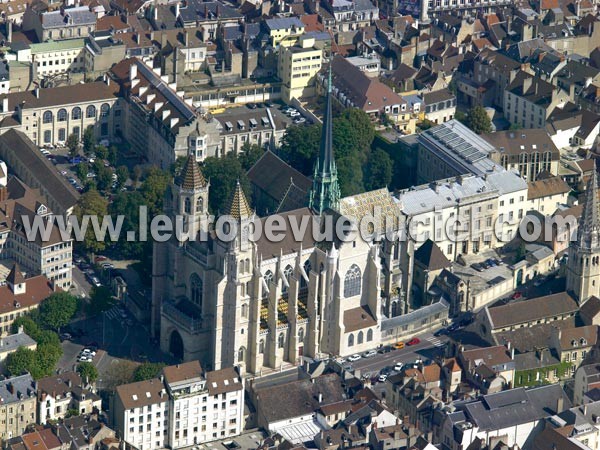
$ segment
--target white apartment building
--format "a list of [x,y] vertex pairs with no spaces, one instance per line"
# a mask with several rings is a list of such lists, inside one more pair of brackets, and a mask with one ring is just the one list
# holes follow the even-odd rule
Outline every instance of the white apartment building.
[[125,443],[140,450],[146,450],[166,447],[168,443],[169,417],[169,398],[163,383],[159,378],[123,385],[117,387],[113,410],[113,422],[121,437]]
[[84,55],[85,39],[71,39],[62,41],[51,41],[40,43],[19,45],[14,47],[7,57],[7,59],[22,62],[34,64],[37,75],[39,78],[75,72],[83,72],[85,68],[85,60]]
[[118,387],[113,410],[115,427],[121,434],[125,442],[141,450],[157,449],[167,447],[175,449],[239,435],[243,428],[244,394],[244,381],[235,368],[227,368],[206,373],[197,360],[164,368],[160,378],[124,385]]
[[[398,197],[402,211],[407,216],[410,237],[417,241],[417,247],[428,239],[433,240],[448,259],[455,260],[458,255],[477,253],[484,248],[491,248],[502,245],[513,237],[518,227],[519,221],[525,214],[527,203],[527,184],[515,171],[500,171],[481,176],[468,175],[434,182],[400,192]],[[496,222],[507,221],[504,225],[495,232]],[[454,237],[457,230],[459,234]]]
[[244,381],[233,367],[205,373],[198,360],[186,363],[168,367],[163,370],[165,383],[171,401],[170,408],[169,446],[174,449],[239,435],[243,427],[244,387]]

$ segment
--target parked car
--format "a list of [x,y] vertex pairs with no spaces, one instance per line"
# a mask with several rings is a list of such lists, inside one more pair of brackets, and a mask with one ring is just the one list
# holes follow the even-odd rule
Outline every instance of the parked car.
[[523,296],[522,292],[518,291],[516,291],[510,298],[514,300],[522,298]]
[[374,356],[378,353],[377,352],[376,350],[369,350],[362,355],[366,358],[368,358]]
[[409,341],[407,343],[408,346],[416,345],[420,343],[421,342],[420,339],[415,337],[416,338],[413,338]]
[[78,164],[84,161],[83,160],[81,157],[77,156],[72,158],[71,157],[70,163],[73,164]]
[[96,256],[94,260],[97,263],[104,261],[108,260],[107,259],[107,257],[100,255],[98,256]]
[[498,265],[503,265],[504,263],[501,259],[495,258],[493,258],[494,262]]
[[248,103],[247,106],[250,109],[257,109],[257,104],[253,103]]
[[97,287],[101,287],[102,285],[100,281],[96,276],[92,277],[92,284]]
[[489,266],[493,267],[497,266],[496,261],[495,263],[494,259],[490,258],[485,261]]
[[405,365],[401,362],[397,362],[399,363],[396,363],[394,367],[394,371],[398,371],[397,372],[401,371],[404,366]]
[[381,354],[388,353],[394,350],[394,349],[392,346],[388,345],[384,346],[382,346],[376,351]]
[[361,359],[361,355],[357,354],[353,354],[347,358],[348,361],[353,362],[357,361]]
[[479,272],[481,272],[485,269],[484,268],[481,264],[477,263],[473,263],[470,267]]
[[291,111],[287,114],[291,117],[301,117],[301,116],[300,112],[299,112],[295,110]]
[[380,374],[378,378],[378,381],[381,382],[385,382],[387,380],[388,376],[387,374]]
[[398,342],[393,346],[397,349],[403,349],[405,346],[404,342],[400,341],[401,342]]
[[303,117],[299,117],[293,121],[293,123],[298,125],[306,122],[306,119]]
[[62,333],[60,336],[61,341],[67,340],[71,340],[72,339],[72,335],[69,333]]

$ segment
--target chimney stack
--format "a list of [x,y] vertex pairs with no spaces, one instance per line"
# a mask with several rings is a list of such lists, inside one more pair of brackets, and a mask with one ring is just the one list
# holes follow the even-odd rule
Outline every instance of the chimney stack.
[[132,81],[137,78],[137,64],[134,62],[133,62],[130,67],[130,71],[129,75],[130,81]]

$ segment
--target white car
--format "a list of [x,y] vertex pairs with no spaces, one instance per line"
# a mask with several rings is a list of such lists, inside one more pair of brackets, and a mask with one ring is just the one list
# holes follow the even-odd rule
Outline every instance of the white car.
[[290,117],[299,117],[301,116],[300,112],[296,111],[292,111],[288,113]]
[[347,358],[348,361],[353,362],[357,361],[361,359],[361,356],[358,354],[353,354]]
[[404,366],[404,364],[400,362],[398,363],[396,363],[394,367],[394,371],[399,371],[397,372],[401,371]]
[[387,374],[381,374],[380,376],[379,374],[378,381],[381,382],[385,382],[387,380],[388,376]]
[[78,359],[78,362],[91,362],[91,360],[92,358],[85,355],[81,355]]
[[376,355],[377,353],[377,351],[375,350],[370,350],[366,352],[365,352],[363,356],[366,358],[368,358]]

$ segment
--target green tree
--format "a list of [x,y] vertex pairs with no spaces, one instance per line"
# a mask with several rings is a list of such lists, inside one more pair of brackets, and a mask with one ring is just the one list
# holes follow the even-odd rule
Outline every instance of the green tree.
[[177,157],[176,161],[171,165],[170,169],[170,173],[175,177],[179,176],[184,166],[187,159],[187,157],[179,156],[181,157]]
[[24,347],[19,347],[16,351],[12,353],[7,356],[6,365],[6,369],[9,374],[13,376],[18,376],[25,372],[30,372],[35,363],[35,352],[31,350]]
[[321,125],[315,124],[308,126],[290,126],[286,129],[279,152],[280,157],[297,170],[306,175],[311,176],[314,168],[314,164],[319,150],[321,139]]
[[124,360],[117,360],[112,363],[106,372],[107,373],[103,373],[103,387],[108,391],[114,391],[117,386],[133,382],[135,369],[138,365],[132,361]]
[[116,302],[112,295],[110,289],[104,286],[93,286],[90,292],[90,314],[98,314],[108,310],[114,306]]
[[118,148],[114,145],[109,147],[108,152],[107,158],[111,166],[116,166],[118,158]]
[[39,307],[40,311],[40,323],[45,327],[56,331],[68,324],[75,314],[78,306],[78,301],[76,297],[66,292],[55,292],[42,302]]
[[479,106],[475,106],[469,110],[467,118],[467,126],[473,131],[478,134],[486,133],[490,133],[492,130],[492,126],[491,121],[486,111],[483,107]]
[[78,178],[83,182],[87,179],[87,175],[89,171],[89,167],[87,163],[84,162],[78,163],[75,168],[75,173]]
[[68,409],[66,414],[66,418],[69,418],[79,416],[80,413],[79,412],[77,409],[69,408],[71,409]]
[[115,172],[117,176],[117,189],[119,189],[120,190],[123,186],[124,187],[129,177],[129,171],[126,166],[118,166]]
[[418,123],[417,125],[419,129],[423,131],[427,130],[435,125],[435,123],[428,119],[424,119],[424,120]]
[[108,158],[109,152],[108,148],[102,145],[97,145],[95,148],[95,153],[97,158],[101,160],[104,160]]
[[[85,215],[95,215],[101,221],[106,214],[107,214],[108,204],[107,200],[100,195],[96,189],[90,189],[81,196],[75,209],[74,213],[81,223],[82,219]],[[84,249],[91,252],[96,253],[104,250],[106,246],[105,242],[95,238],[93,227],[89,225],[83,240],[81,244]]]
[[36,336],[40,331],[38,324],[34,321],[32,317],[28,314],[15,319],[11,326],[12,334],[17,333],[20,327],[23,327],[23,331],[27,334],[33,339],[36,340]]
[[209,205],[211,210],[215,213],[223,214],[228,212],[229,204],[238,179],[249,200],[250,185],[246,173],[242,168],[240,160],[233,153],[229,153],[225,156],[220,158],[212,157],[207,158],[204,162],[203,171],[205,177],[211,181],[211,188],[209,194]]
[[78,154],[79,146],[79,139],[77,135],[73,133],[69,135],[66,141],[65,145],[68,149],[69,155],[72,159],[74,157]]
[[97,380],[99,375],[96,367],[92,363],[88,362],[82,362],[78,364],[77,371],[81,376],[84,381],[88,383],[93,383]]
[[85,155],[89,155],[94,151],[96,144],[96,140],[94,128],[93,126],[88,126],[84,132],[83,139],[83,149]]
[[142,258],[145,245],[151,245],[148,240],[148,244],[138,239],[129,242],[126,237],[128,231],[133,231],[139,237],[139,213],[141,205],[146,205],[146,201],[143,196],[138,190],[133,192],[119,192],[114,198],[109,208],[111,216],[115,219],[120,215],[124,217],[120,239],[115,245],[117,250],[121,256],[126,259],[138,259]]
[[166,364],[160,363],[153,363],[147,362],[140,365],[135,369],[134,374],[134,381],[141,381],[148,380],[154,378],[158,376],[165,365]]
[[143,170],[141,166],[137,165],[135,166],[134,167],[132,173],[132,179],[134,183],[134,186],[138,185],[137,184],[141,179],[143,172]]
[[30,371],[31,374],[34,379],[38,379],[43,377],[52,375],[56,366],[62,355],[62,347],[53,345],[46,344],[42,345],[38,344],[35,354],[34,363]]
[[371,152],[366,169],[366,175],[365,186],[367,190],[373,190],[386,187],[391,183],[393,167],[393,163],[390,157],[384,150],[378,148]]
[[143,196],[147,206],[149,215],[153,216],[162,212],[163,201],[167,188],[172,180],[171,175],[166,171],[161,170],[155,167],[151,167],[148,171],[145,178],[141,184],[140,191]]
[[247,142],[242,146],[242,151],[239,156],[240,162],[242,166],[243,170],[248,171],[258,160],[264,154],[265,150],[264,148],[258,145]]
[[113,181],[112,176],[113,173],[111,169],[102,165],[99,169],[97,173],[96,183],[99,190],[103,191],[107,191],[111,186]]

